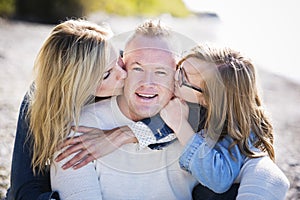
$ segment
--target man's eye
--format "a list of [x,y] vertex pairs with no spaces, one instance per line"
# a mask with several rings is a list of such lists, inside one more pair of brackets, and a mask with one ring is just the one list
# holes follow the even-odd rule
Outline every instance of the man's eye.
[[158,75],[163,76],[167,75],[167,72],[165,71],[156,71],[155,73]]
[[104,72],[103,76],[103,80],[107,79],[110,75],[112,73],[110,72],[111,70]]
[[143,69],[140,67],[135,67],[131,69],[134,71],[139,72],[143,72]]

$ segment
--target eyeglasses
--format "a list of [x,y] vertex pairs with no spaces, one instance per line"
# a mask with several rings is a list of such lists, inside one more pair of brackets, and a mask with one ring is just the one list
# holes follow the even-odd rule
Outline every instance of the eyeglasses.
[[195,90],[201,93],[203,93],[203,90],[201,88],[191,84],[191,83],[188,82],[186,77],[187,77],[186,73],[182,66],[182,65],[179,67],[178,80],[179,87],[182,87],[183,85],[190,88]]

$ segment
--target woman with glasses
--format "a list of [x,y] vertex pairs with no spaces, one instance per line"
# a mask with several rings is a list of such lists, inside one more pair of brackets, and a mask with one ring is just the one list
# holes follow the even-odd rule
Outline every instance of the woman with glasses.
[[[257,158],[267,157],[274,166],[277,167],[270,159],[275,160],[273,141],[273,129],[271,124],[264,112],[256,84],[256,78],[255,69],[250,60],[246,58],[238,52],[227,48],[219,49],[206,46],[197,46],[191,50],[189,54],[179,61],[178,67],[175,77],[176,82],[175,93],[175,98],[161,111],[161,115],[167,125],[173,129],[178,139],[185,147],[179,161],[181,168],[189,172],[200,182],[201,192],[194,191],[194,199],[224,199],[224,196],[218,198],[218,194],[213,194],[210,190],[221,194],[230,188],[235,187],[236,193],[234,196],[229,196],[225,199],[235,199],[237,194],[238,186],[231,185],[237,180],[241,173],[241,169],[244,163],[248,160],[254,160]],[[205,119],[204,127],[195,134],[188,121],[188,114],[189,110],[186,102],[197,103],[206,109],[205,116],[199,116]],[[256,191],[252,188],[249,192],[249,199],[256,197],[261,189]],[[240,194],[242,182],[239,191],[240,198],[247,199],[246,193]],[[272,195],[262,194],[264,199],[273,199]],[[283,197],[287,189],[285,186],[277,189],[282,191]],[[250,173],[252,176],[256,176],[256,172]],[[254,185],[259,185],[258,178]],[[242,175],[246,182],[247,176]],[[267,192],[274,193],[274,187],[272,190]],[[259,167],[257,163],[254,167]]]

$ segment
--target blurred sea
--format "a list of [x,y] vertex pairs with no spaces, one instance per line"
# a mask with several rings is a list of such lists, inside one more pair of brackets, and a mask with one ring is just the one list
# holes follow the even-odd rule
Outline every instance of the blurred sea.
[[188,8],[194,11],[204,13],[202,12],[215,13],[219,18],[219,23],[216,23],[217,29],[215,41],[222,44],[235,48],[241,51],[247,55],[263,69],[288,78],[300,84],[300,61],[299,56],[300,36],[300,14],[298,11],[298,0],[288,0],[284,1],[278,0],[266,0],[262,1],[256,0],[226,0],[222,1],[212,0],[184,0]]

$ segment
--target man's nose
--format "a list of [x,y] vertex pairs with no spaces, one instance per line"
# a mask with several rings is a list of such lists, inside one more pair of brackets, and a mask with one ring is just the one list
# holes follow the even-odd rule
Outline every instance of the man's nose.
[[146,72],[144,76],[143,81],[144,83],[151,84],[155,83],[155,76],[153,72]]

